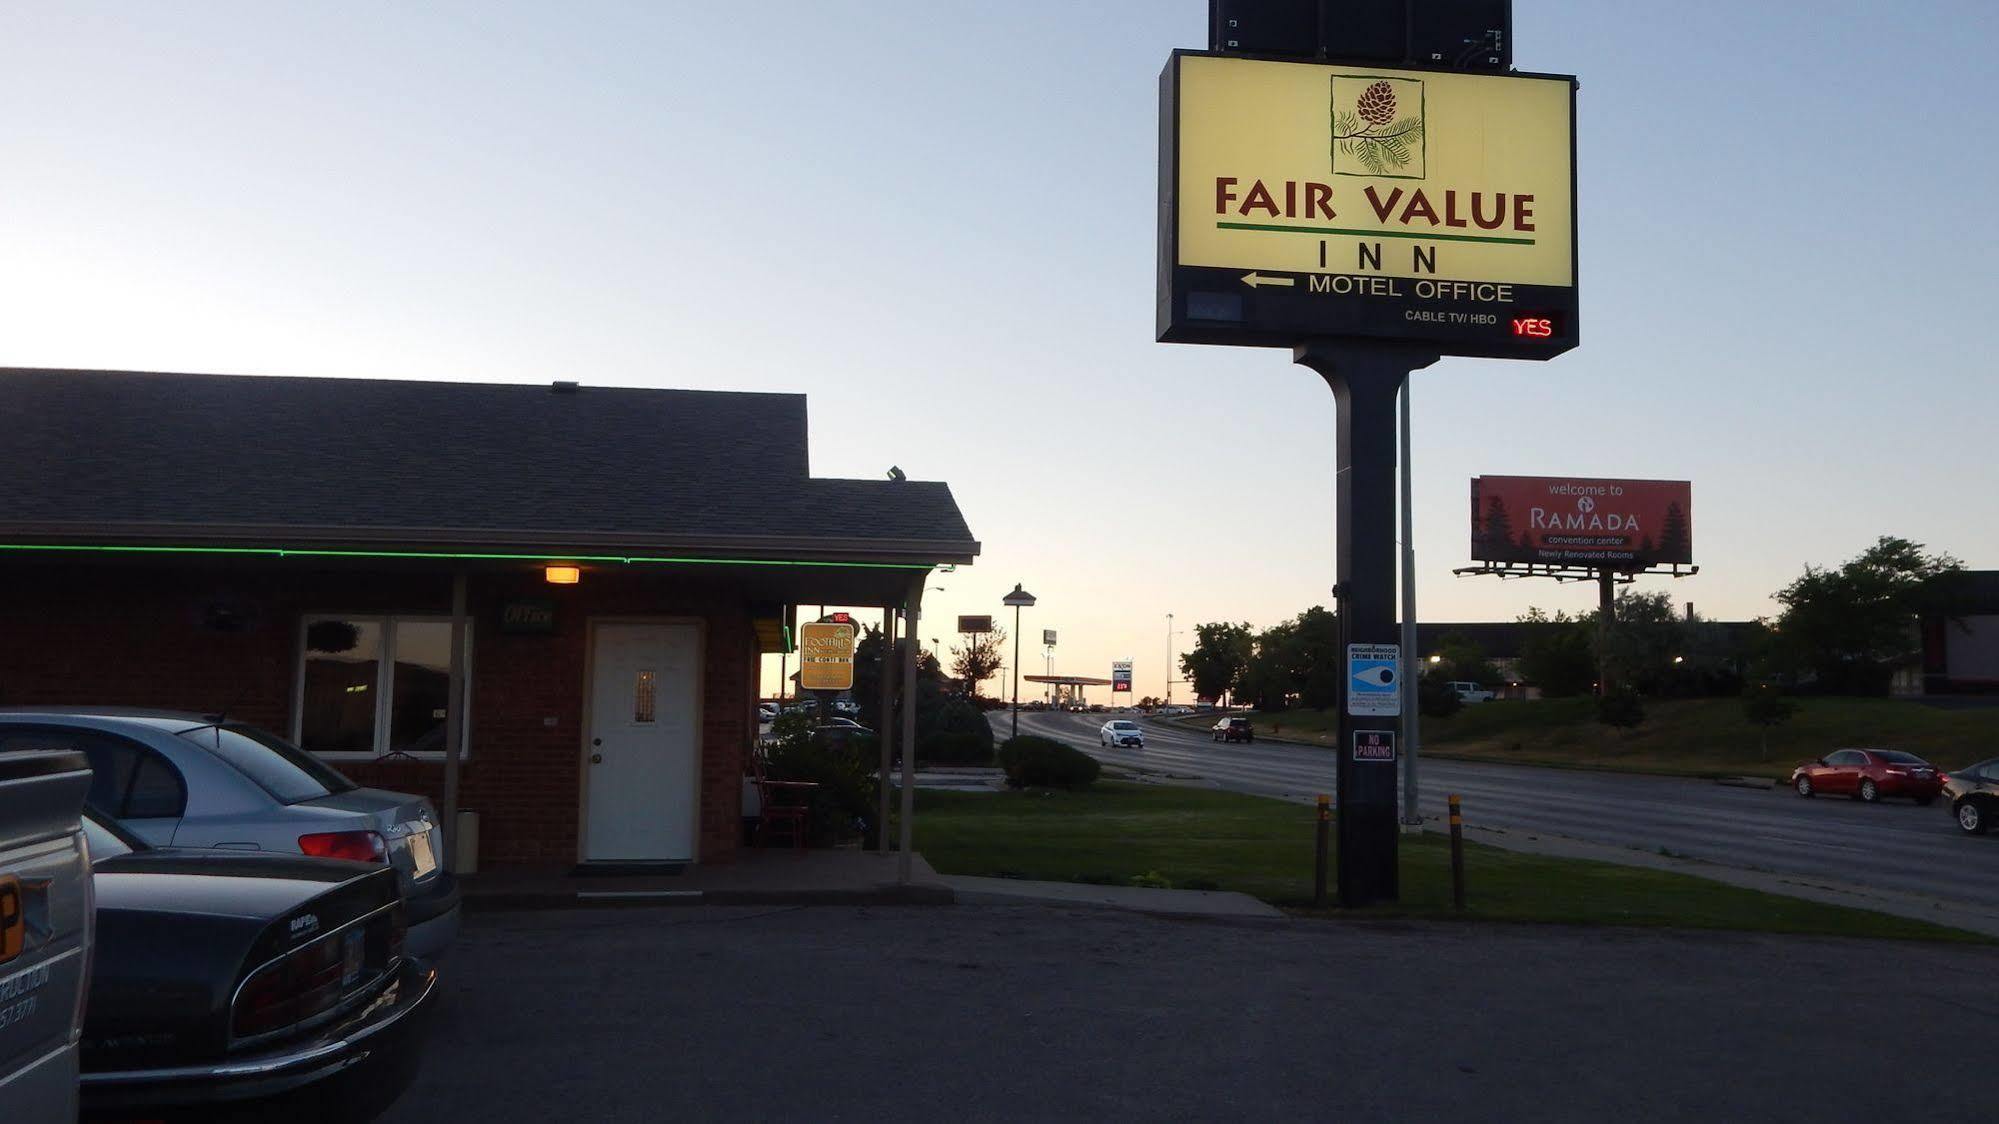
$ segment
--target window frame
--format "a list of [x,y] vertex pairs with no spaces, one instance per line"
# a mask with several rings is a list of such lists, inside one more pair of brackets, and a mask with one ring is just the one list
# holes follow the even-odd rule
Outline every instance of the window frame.
[[[294,646],[296,661],[288,736],[292,744],[324,761],[376,761],[395,751],[390,745],[397,632],[402,623],[452,623],[451,614],[363,612],[359,613],[315,612],[300,615]],[[374,749],[367,751],[314,751],[303,745],[303,716],[306,669],[308,660],[307,635],[312,624],[329,621],[377,624],[381,628],[382,644],[374,687]],[[468,613],[465,622],[463,659],[464,669],[461,728],[457,756],[461,762],[469,759],[473,720],[474,621]],[[444,750],[403,751],[418,761],[445,761]]]

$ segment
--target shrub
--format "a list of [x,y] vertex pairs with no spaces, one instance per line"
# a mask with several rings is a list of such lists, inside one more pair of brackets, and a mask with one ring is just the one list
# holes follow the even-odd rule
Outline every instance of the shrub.
[[1638,726],[1644,721],[1645,713],[1642,701],[1636,692],[1628,689],[1620,689],[1599,697],[1597,705],[1598,719],[1601,723],[1617,728],[1629,729]]
[[934,734],[919,742],[917,758],[920,763],[944,765],[991,765],[995,754],[989,740],[983,740],[969,733],[946,732]]
[[[989,754],[994,743],[992,727],[984,712],[971,702],[963,699],[954,699],[945,703],[938,711],[934,725],[928,736],[950,734],[965,735],[977,738]],[[919,736],[919,747],[928,739]]]
[[823,845],[857,836],[871,837],[877,809],[878,778],[876,773],[878,749],[875,739],[864,736],[831,738],[806,735],[781,738],[769,751],[766,770],[773,780],[810,781],[819,787],[804,791],[804,799],[810,808],[810,838],[815,845]]
[[1081,787],[1094,783],[1102,769],[1094,758],[1065,744],[1041,737],[1024,735],[1008,740],[998,751],[998,763],[1005,772],[1009,787]]
[[1456,714],[1462,708],[1463,703],[1457,692],[1447,685],[1447,681],[1440,675],[1424,675],[1418,679],[1418,712],[1425,717],[1446,718]]

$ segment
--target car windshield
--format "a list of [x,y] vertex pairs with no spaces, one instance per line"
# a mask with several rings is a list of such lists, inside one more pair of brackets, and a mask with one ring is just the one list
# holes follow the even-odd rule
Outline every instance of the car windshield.
[[1875,754],[1887,763],[1913,765],[1927,765],[1928,763],[1923,759],[1907,752],[1888,750],[1874,750]]
[[284,804],[296,804],[357,788],[355,783],[301,749],[255,727],[232,725],[199,727],[181,732],[180,737],[209,751],[239,771]]
[[1112,728],[1121,731],[1138,729],[1134,722],[1121,720],[1115,721],[1110,724]]

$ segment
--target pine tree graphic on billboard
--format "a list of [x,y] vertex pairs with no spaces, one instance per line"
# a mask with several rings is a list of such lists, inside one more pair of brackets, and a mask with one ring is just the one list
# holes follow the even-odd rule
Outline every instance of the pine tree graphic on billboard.
[[1516,551],[1508,510],[1502,498],[1495,496],[1488,500],[1480,538],[1484,558],[1505,559]]
[[1667,508],[1657,550],[1657,561],[1691,563],[1690,530],[1685,512],[1678,502],[1671,502]]

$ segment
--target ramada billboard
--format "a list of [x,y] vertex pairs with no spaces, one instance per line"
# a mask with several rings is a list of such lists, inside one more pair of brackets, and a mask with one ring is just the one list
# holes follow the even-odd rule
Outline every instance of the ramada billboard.
[[1690,481],[1620,480],[1594,478],[1485,476],[1471,479],[1471,557],[1479,561],[1635,569],[1657,565],[1692,564]]

